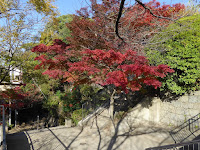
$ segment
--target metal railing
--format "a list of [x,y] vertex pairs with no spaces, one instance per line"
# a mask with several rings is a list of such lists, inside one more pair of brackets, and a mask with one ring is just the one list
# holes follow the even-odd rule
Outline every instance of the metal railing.
[[195,140],[197,141],[192,141],[183,143],[179,143],[170,145],[162,146],[158,147],[154,147],[145,149],[146,150],[200,150],[200,140]]
[[0,105],[0,113],[1,111],[0,118],[0,131],[1,129],[0,133],[1,131],[0,140],[0,145],[2,150],[6,150],[6,136],[5,125],[6,127],[5,118],[5,109],[3,105]]
[[[95,100],[94,102],[90,101],[88,101],[83,104],[82,105],[82,120],[89,115],[95,113],[98,109],[102,107],[106,107],[108,105],[109,101],[107,100]],[[84,110],[87,110],[87,113],[85,114],[84,115]]]
[[175,130],[170,131],[170,134],[175,143],[179,143],[183,142],[187,139],[192,135],[195,136],[194,133],[198,131],[199,129],[200,131],[200,114],[198,114],[194,116],[186,121],[181,125],[174,129]]
[[[105,100],[103,101],[99,102],[101,101],[95,103],[95,105],[94,105],[89,104],[88,106],[88,102],[87,102],[83,104],[82,105],[82,120],[78,122],[80,123],[77,124],[82,125],[83,125],[85,121],[86,122],[95,115],[101,112],[105,109],[108,108],[110,100],[109,102],[109,100]],[[84,110],[86,110],[89,112],[86,114],[84,114]]]
[[[196,137],[194,133],[200,130],[200,113],[199,113],[186,121],[181,125],[174,129],[175,130],[170,131],[170,134],[175,143],[175,144],[162,146],[156,147],[148,148],[145,150],[200,150],[200,140],[192,140],[194,141],[184,142],[184,141],[190,137],[192,135]],[[197,139],[200,137],[198,135]]]

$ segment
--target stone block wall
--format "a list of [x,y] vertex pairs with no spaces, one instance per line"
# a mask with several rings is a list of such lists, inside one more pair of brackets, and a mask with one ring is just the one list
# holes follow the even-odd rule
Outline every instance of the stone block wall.
[[137,115],[137,122],[143,121],[145,120],[150,122],[159,123],[160,123],[171,126],[176,126],[180,125],[190,118],[200,113],[200,90],[189,95],[185,95],[180,97],[176,100],[173,100],[169,102],[165,101],[163,101],[160,99],[155,97],[151,102],[151,105],[147,106],[145,106],[148,101],[144,100],[143,102],[133,109],[129,116],[129,117],[136,118]]
[[186,121],[190,118],[200,113],[200,92],[198,91],[199,92],[195,92],[189,95],[185,94],[187,95],[182,96],[176,100],[169,102],[164,102],[160,101],[160,109],[161,107],[160,114],[160,121],[158,122],[164,123],[169,125],[173,125],[177,126],[181,124],[185,121]]

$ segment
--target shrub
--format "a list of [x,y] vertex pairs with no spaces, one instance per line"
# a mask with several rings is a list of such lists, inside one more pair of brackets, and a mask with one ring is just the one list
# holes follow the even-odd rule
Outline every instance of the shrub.
[[75,124],[76,126],[81,119],[82,121],[82,116],[84,116],[88,115],[88,111],[84,109],[82,110],[83,109],[78,109],[74,111],[73,112],[71,116],[72,120]]
[[63,110],[65,113],[67,118],[68,117],[70,118],[71,115],[73,111],[74,111],[81,108],[81,98],[80,93],[78,88],[74,87],[73,90],[68,92],[63,96],[61,98],[63,102]]

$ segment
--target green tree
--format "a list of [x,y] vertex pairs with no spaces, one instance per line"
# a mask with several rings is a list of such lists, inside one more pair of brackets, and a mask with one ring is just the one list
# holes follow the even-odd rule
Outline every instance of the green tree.
[[[37,33],[35,27],[36,24],[41,23],[41,22],[43,18],[47,18],[52,17],[57,14],[55,12],[55,7],[51,4],[52,0],[31,0],[27,1],[11,0],[4,0],[0,1],[0,16],[1,20],[0,33],[1,34],[0,41],[0,50],[1,48],[0,55],[0,83],[6,80],[7,80],[10,71],[14,70],[16,68],[21,68],[25,62],[25,61],[29,60],[24,56],[28,56],[23,52],[28,48],[23,46],[27,44],[27,43],[33,43],[37,42],[34,37]],[[38,21],[38,18],[39,14],[42,19]],[[29,46],[29,50],[32,48],[30,44]]]
[[194,15],[189,17],[185,17],[176,22],[177,23],[172,24],[159,35],[155,36],[154,40],[152,40],[151,45],[148,45],[147,51],[147,55],[149,59],[152,64],[166,64],[171,66],[176,72],[166,78],[163,84],[163,89],[169,89],[172,93],[181,94],[187,92],[194,91],[200,89],[199,82],[200,84],[200,50],[199,52],[200,46],[200,15]]
[[[20,59],[25,60],[21,65],[22,70],[23,74],[22,76],[23,82],[26,86],[23,87],[24,90],[28,92],[31,91],[32,91],[34,85],[35,88],[39,93],[43,100],[42,103],[43,103],[43,107],[49,110],[50,114],[54,116],[58,116],[63,115],[62,106],[63,108],[61,97],[59,96],[64,95],[64,83],[60,82],[62,81],[58,79],[53,79],[48,77],[47,75],[43,75],[42,73],[44,70],[45,69],[41,69],[35,70],[34,68],[39,62],[33,59],[36,57],[36,54],[31,52],[31,51],[26,50],[28,51],[23,52],[23,55],[21,55]],[[27,46],[26,44],[25,47],[29,47],[31,45],[30,42]]]
[[70,36],[70,30],[67,28],[66,23],[68,23],[72,21],[72,15],[63,15],[61,16],[53,19],[47,23],[43,32],[41,32],[40,44],[41,43],[45,43],[43,44],[49,45],[53,44],[53,40],[56,39],[61,39],[63,42],[68,43],[67,39],[65,38]]
[[13,16],[24,13],[24,11],[28,11],[27,10],[30,12],[34,10],[35,11],[38,13],[45,15],[55,15],[56,13],[55,9],[57,8],[53,5],[54,0],[29,0],[25,1],[21,0],[1,0],[0,3],[0,18],[3,18],[7,16]]

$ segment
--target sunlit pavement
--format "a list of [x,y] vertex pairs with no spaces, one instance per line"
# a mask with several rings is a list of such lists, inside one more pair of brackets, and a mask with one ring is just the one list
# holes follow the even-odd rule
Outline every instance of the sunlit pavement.
[[103,129],[102,131],[97,128],[93,129],[89,127],[82,128],[80,127],[75,127],[69,128],[62,126],[57,127],[49,128],[38,130],[33,130],[12,135],[9,135],[7,140],[8,144],[8,150],[50,150],[109,150],[116,150],[114,149],[123,150],[144,150],[145,148],[169,144],[173,144],[173,140],[169,136],[168,132],[161,130],[163,129],[158,129],[149,127],[145,127],[135,128],[131,130],[123,132],[121,130],[119,133],[119,128],[116,127],[112,129]]

